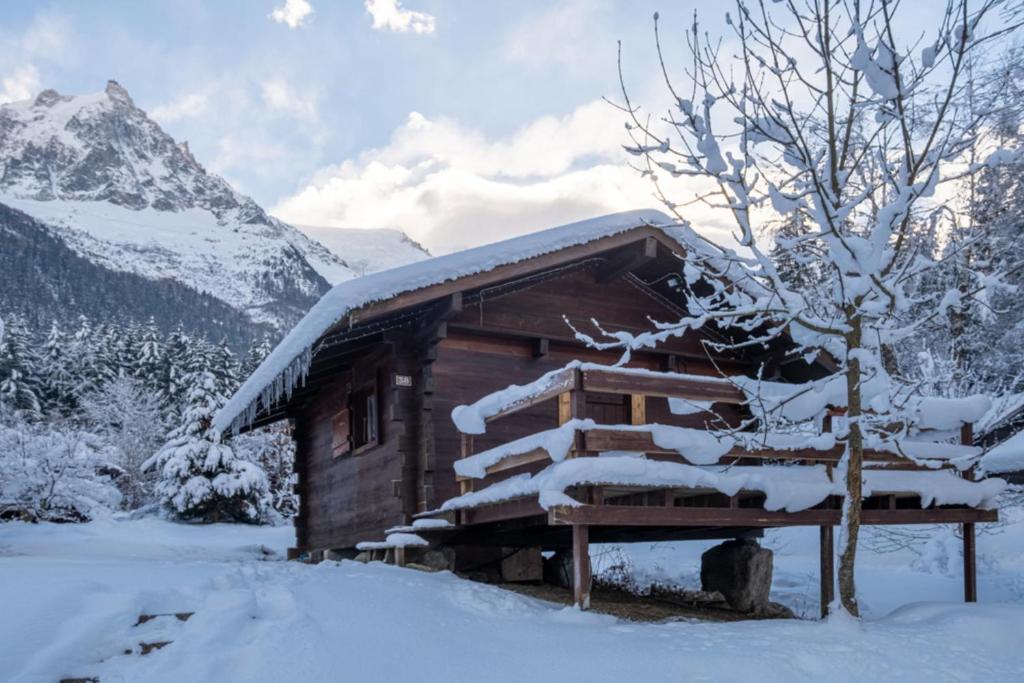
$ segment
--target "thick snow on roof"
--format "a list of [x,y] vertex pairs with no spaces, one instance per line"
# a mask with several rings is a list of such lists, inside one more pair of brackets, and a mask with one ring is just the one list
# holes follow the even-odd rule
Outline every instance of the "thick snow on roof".
[[340,283],[322,297],[246,381],[215,417],[213,426],[219,431],[236,430],[253,421],[260,407],[268,408],[305,378],[312,356],[312,345],[337,322],[358,308],[408,292],[468,276],[621,233],[640,226],[670,227],[674,222],[658,210],[639,210],[614,214],[578,222],[483,246],[402,266]]

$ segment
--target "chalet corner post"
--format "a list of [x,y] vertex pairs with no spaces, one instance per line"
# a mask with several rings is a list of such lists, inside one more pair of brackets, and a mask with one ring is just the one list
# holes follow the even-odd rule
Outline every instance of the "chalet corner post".
[[589,526],[582,524],[573,524],[572,528],[573,578],[574,603],[580,610],[586,610],[590,608],[591,586],[591,568],[589,550]]

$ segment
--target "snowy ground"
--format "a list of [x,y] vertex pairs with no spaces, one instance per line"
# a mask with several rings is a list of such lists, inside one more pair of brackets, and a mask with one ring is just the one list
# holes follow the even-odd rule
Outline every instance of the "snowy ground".
[[[908,568],[909,556],[865,554],[859,570],[860,587],[869,616],[863,623],[801,621],[637,624],[564,608],[452,576],[347,562],[311,566],[282,562],[260,549],[262,545],[281,553],[291,540],[291,527],[185,526],[154,519],[95,522],[83,525],[0,524],[0,680],[53,682],[64,676],[99,676],[101,681],[182,681],[393,680],[414,676],[423,681],[632,680],[649,675],[655,680],[863,680],[865,673],[915,680],[1020,679],[1024,672],[1024,541],[1024,513],[1010,510],[1012,521],[1001,534],[979,538],[982,605],[960,605],[960,577],[956,570],[943,574],[941,549]],[[806,613],[816,611],[816,538],[812,532],[772,533],[766,541],[777,551],[774,598]],[[701,543],[632,546],[627,553],[635,571],[648,580],[672,578],[694,587]],[[187,623],[166,617],[133,627],[140,613],[195,611]],[[143,642],[171,640],[172,644],[146,656],[121,654]]]

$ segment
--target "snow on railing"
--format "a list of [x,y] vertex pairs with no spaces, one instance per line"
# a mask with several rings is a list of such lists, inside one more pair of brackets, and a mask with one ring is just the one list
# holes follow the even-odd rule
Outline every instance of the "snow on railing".
[[631,368],[573,361],[563,367],[549,372],[532,382],[522,385],[512,385],[483,397],[472,404],[456,406],[450,416],[461,433],[477,435],[485,433],[487,422],[556,397],[560,394],[574,390],[609,393],[628,393],[727,403],[742,403],[746,398],[730,378],[662,372],[638,368]]
[[[682,463],[650,460],[639,454],[622,454],[613,457],[577,458],[554,463],[537,473],[512,476],[478,491],[471,491],[446,501],[439,510],[443,512],[475,508],[514,499],[537,496],[539,505],[545,509],[559,505],[577,506],[581,504],[566,493],[571,487],[607,485],[647,487],[658,489],[710,489],[730,497],[742,491],[762,492],[765,496],[764,510],[796,512],[821,504],[828,496],[845,496],[845,482],[833,480],[826,465],[792,467],[783,465],[703,467]],[[882,470],[864,470],[863,496],[898,493],[920,496],[922,509],[932,505],[964,505],[989,509],[1007,485],[1002,479],[988,479],[976,482],[961,478],[949,470],[931,471]]]

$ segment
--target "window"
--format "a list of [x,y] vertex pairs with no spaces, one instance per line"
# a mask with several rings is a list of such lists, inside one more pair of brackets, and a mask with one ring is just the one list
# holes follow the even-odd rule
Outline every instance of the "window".
[[378,443],[378,418],[377,393],[375,387],[369,386],[353,392],[351,399],[352,431],[352,447],[356,449]]
[[355,452],[377,445],[379,441],[380,421],[378,403],[379,394],[376,381],[371,381],[348,391],[342,400],[343,406],[332,416],[332,453],[336,457]]

